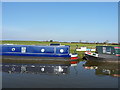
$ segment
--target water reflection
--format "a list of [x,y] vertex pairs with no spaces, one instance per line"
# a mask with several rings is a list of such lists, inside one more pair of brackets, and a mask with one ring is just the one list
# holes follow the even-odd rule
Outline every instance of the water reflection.
[[108,62],[94,61],[90,60],[88,61],[84,64],[83,65],[84,68],[87,69],[95,69],[95,74],[98,75],[107,75],[115,77],[120,77],[120,69],[117,67],[120,67],[120,66],[119,62]]
[[21,60],[22,61],[14,60],[8,60],[10,61],[6,60],[7,61],[4,60],[3,64],[2,62],[2,72],[5,72],[10,74],[13,73],[19,73],[24,74],[22,73],[33,74],[47,74],[60,75],[64,75],[70,73],[70,68],[68,67],[73,66],[77,66],[78,61],[77,60],[73,61],[69,61],[65,62],[67,61],[60,62],[56,61],[58,62],[54,61],[35,61],[37,60],[33,61],[27,60],[28,61],[24,60],[23,61]]
[[[93,87],[98,88],[102,87],[105,88],[114,88],[118,87],[117,82],[118,84],[118,80],[117,78],[109,77],[103,76],[105,77],[99,77],[94,74],[94,70],[85,70],[83,67],[83,63],[85,68],[86,68],[90,67],[99,71],[101,67],[102,66],[97,63],[95,64],[92,62],[87,62],[83,61],[79,62],[78,60],[70,61],[65,62],[67,61],[60,62],[59,60],[57,61],[51,61],[41,60],[43,61],[37,60],[3,60],[3,62],[1,66],[2,68],[2,81],[3,88],[87,88],[85,87],[89,88]],[[104,73],[107,72],[108,72],[109,75],[111,72],[107,71],[111,69],[105,68],[104,69]],[[106,65],[105,63],[103,66]]]

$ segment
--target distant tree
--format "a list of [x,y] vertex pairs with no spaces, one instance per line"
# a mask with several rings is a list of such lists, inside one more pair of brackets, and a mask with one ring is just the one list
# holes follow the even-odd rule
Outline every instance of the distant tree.
[[53,40],[50,40],[50,42],[53,42]]
[[120,40],[118,40],[118,44],[120,44]]
[[109,40],[107,40],[103,43],[106,44],[110,43],[109,42]]
[[80,44],[82,40],[79,40],[79,42]]
[[120,41],[118,43],[120,46]]
[[86,40],[86,43],[88,43],[88,40]]
[[96,44],[99,44],[99,41],[97,41]]

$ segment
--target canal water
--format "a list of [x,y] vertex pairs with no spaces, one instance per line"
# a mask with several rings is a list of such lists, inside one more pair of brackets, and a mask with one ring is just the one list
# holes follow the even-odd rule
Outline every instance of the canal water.
[[80,61],[76,60],[69,62],[64,61],[66,62],[44,61],[29,61],[29,60],[24,62],[24,60],[22,61],[12,60],[8,62],[4,62],[1,64],[2,70],[2,88],[118,88],[118,77],[120,76],[120,72],[118,68],[118,63],[114,62],[106,62],[88,61]]

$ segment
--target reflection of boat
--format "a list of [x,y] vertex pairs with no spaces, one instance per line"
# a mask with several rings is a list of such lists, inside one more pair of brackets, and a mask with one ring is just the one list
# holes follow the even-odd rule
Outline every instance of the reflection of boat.
[[69,65],[64,65],[50,64],[2,64],[2,70],[3,72],[14,73],[26,73],[41,74],[67,74],[69,71]]
[[120,47],[112,46],[96,46],[96,52],[95,53],[89,52],[85,52],[85,56],[83,58],[87,60],[100,60],[113,61],[119,61],[120,55]]
[[89,60],[83,65],[85,69],[95,69],[95,74],[98,75],[108,75],[116,77],[120,77],[120,71],[119,66],[120,68],[120,63],[114,62],[107,62],[93,61]]
[[[2,49],[2,52],[0,52],[0,55],[4,56],[3,58],[7,58],[5,56],[11,56],[10,58],[14,58],[13,56],[16,56],[18,58],[22,56],[23,57],[27,59],[29,58],[28,57],[30,58],[28,59],[36,57],[37,57],[37,61],[39,59],[41,59],[41,57],[43,57],[42,60],[45,60],[47,57],[47,60],[51,58],[53,59],[54,58],[56,59],[57,57],[60,61],[60,59],[63,60],[65,59],[63,58],[71,58],[78,59],[77,56],[79,55],[75,54],[71,54],[70,51],[70,46],[66,45],[51,44],[50,46],[46,46],[32,45],[1,45]],[[29,56],[27,57],[25,57],[25,56]]]
[[50,61],[46,62],[48,61],[44,62],[38,62],[40,61],[33,62],[26,60],[28,61],[19,61],[19,63],[17,59],[16,62],[14,59],[13,61],[11,60],[10,62],[6,62],[2,63],[2,72],[13,73],[24,73],[39,74],[53,74],[57,75],[68,74],[70,72],[69,68],[71,64],[71,62],[48,62]]

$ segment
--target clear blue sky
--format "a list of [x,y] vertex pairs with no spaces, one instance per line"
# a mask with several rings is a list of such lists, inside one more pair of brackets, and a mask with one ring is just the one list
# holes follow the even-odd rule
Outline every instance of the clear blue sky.
[[104,42],[102,41],[108,40],[111,42],[118,42],[118,3],[116,2],[56,2],[58,3],[52,2],[4,2],[2,4],[2,14],[3,34],[3,40],[47,40],[66,41],[76,41],[83,40]]

